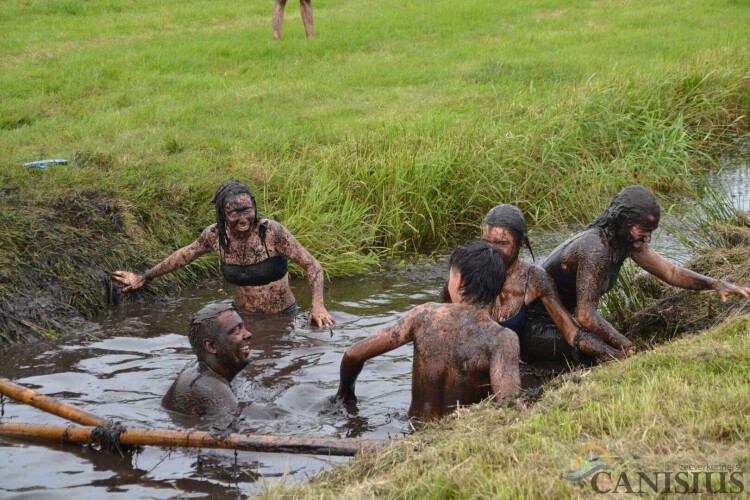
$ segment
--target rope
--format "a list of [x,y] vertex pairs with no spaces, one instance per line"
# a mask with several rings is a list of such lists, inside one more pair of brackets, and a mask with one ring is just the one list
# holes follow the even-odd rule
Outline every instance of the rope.
[[98,442],[101,451],[106,451],[115,454],[120,454],[131,453],[137,450],[137,446],[129,446],[121,444],[120,439],[120,435],[128,429],[119,422],[115,422],[111,420],[104,425],[95,427],[89,438],[86,447],[91,448],[94,443]]

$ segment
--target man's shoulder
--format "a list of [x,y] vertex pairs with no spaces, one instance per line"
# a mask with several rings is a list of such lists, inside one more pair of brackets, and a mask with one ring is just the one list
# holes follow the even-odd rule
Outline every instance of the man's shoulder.
[[195,393],[210,392],[218,390],[222,390],[225,388],[231,392],[231,388],[225,379],[200,362],[196,360],[187,364],[174,382],[175,388],[189,388],[189,392]]
[[427,302],[414,307],[414,308],[409,311],[410,314],[416,315],[446,310],[450,308],[446,306],[452,306],[455,304],[447,303],[431,302]]
[[216,374],[196,360],[189,363],[178,376],[162,400],[164,406],[171,410],[187,414],[208,414],[215,413],[215,407],[225,407],[229,408],[236,404],[236,399],[227,381],[220,376]]

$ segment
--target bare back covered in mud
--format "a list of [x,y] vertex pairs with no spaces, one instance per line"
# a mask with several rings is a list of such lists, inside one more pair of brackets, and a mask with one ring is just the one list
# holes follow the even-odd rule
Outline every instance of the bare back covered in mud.
[[445,304],[430,303],[419,306],[406,314],[395,324],[352,346],[345,355],[341,367],[341,384],[338,396],[346,402],[355,401],[354,384],[366,360],[410,342],[414,343],[412,382],[412,399],[408,416],[425,421],[438,419],[454,411],[457,406],[477,403],[489,397],[498,401],[519,391],[520,385],[518,338],[515,333],[497,324],[490,316],[488,311],[469,304]]

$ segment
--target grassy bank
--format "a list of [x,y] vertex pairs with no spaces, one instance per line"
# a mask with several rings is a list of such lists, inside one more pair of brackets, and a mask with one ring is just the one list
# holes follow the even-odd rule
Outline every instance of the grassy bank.
[[[106,277],[113,268],[144,269],[191,239],[212,220],[209,198],[220,181],[239,177],[255,188],[262,212],[283,222],[321,261],[330,277],[364,272],[386,253],[437,248],[470,231],[488,208],[500,201],[517,203],[534,223],[547,224],[592,216],[621,186],[639,181],[663,193],[686,189],[694,174],[712,165],[709,147],[747,129],[750,106],[750,25],[745,7],[733,2],[557,2],[439,1],[406,5],[394,0],[321,1],[315,5],[317,39],[304,41],[297,7],[289,5],[282,42],[271,41],[270,5],[194,0],[157,4],[139,0],[9,0],[0,5],[0,147],[0,222],[0,341],[65,330],[61,317],[94,312],[120,298]],[[158,294],[187,282],[216,275],[215,261],[207,258],[184,272],[161,281],[145,293]],[[71,165],[36,171],[21,168],[22,162],[51,157],[67,157]]]
[[[675,473],[688,470],[684,466],[728,465],[745,474],[739,478],[746,489],[750,478],[750,462],[745,441],[750,425],[746,416],[750,408],[750,319],[746,316],[729,320],[701,335],[684,338],[622,362],[613,362],[552,385],[533,406],[522,398],[499,408],[489,404],[462,409],[458,414],[394,444],[381,453],[360,456],[351,466],[338,468],[314,479],[311,484],[291,487],[275,486],[265,493],[267,497],[312,498],[352,498],[375,497],[419,498],[558,498],[598,496],[589,479],[574,484],[562,478],[560,473],[574,471],[588,460],[576,464],[577,453],[589,444],[602,447],[612,456],[610,476],[600,476],[595,486],[601,490],[622,493],[642,491],[653,498],[657,494],[638,474],[642,473],[662,491],[666,485],[664,472],[671,471],[671,492],[693,493],[693,476],[682,474],[687,487],[675,481]],[[708,484],[714,493],[720,491],[722,478],[714,473]],[[707,493],[705,474],[699,476],[699,492]],[[723,491],[738,493],[726,475]],[[624,472],[628,479],[628,489],[620,478]]]

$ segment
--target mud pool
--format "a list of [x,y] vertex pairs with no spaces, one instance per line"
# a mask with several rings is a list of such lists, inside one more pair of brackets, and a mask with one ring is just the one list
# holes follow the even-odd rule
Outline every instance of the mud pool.
[[[167,412],[160,401],[183,366],[194,357],[184,332],[190,316],[208,302],[232,297],[229,285],[192,289],[170,302],[121,306],[94,320],[93,330],[85,336],[58,342],[27,346],[10,351],[0,369],[0,375],[39,393],[56,398],[107,419],[140,428],[220,430],[249,433],[385,439],[396,438],[411,430],[406,416],[411,396],[411,344],[367,362],[357,382],[357,411],[352,413],[330,401],[338,387],[340,359],[348,346],[387,325],[418,304],[435,300],[447,276],[445,258],[326,284],[326,304],[337,323],[332,329],[314,330],[306,325],[309,295],[306,281],[292,281],[302,311],[296,318],[243,317],[252,334],[250,364],[231,384],[243,406],[231,416],[208,422]],[[147,447],[130,459],[86,449],[82,445],[53,443],[0,436],[4,465],[0,469],[0,498],[100,498],[105,495],[126,498],[168,498],[198,495],[238,496],[259,490],[265,482],[279,480],[300,481],[349,458],[211,450],[169,449]],[[0,410],[3,422],[68,425],[63,419],[6,398]],[[526,388],[537,386],[564,367],[539,365],[528,368],[522,380]]]
[[[161,399],[183,366],[194,357],[184,332],[190,316],[208,302],[232,297],[230,286],[218,286],[190,290],[172,301],[149,305],[139,304],[123,305],[96,319],[86,337],[13,349],[0,368],[0,376],[110,420],[141,428],[221,430],[260,434],[389,439],[411,431],[406,414],[410,403],[412,346],[408,345],[368,362],[357,382],[358,410],[351,413],[331,400],[338,387],[340,360],[347,347],[385,326],[416,305],[436,299],[446,277],[445,258],[349,279],[343,279],[327,284],[326,305],[338,324],[331,329],[317,330],[307,327],[305,314],[310,308],[307,282],[293,279],[293,287],[302,307],[297,318],[273,318],[245,315],[246,324],[253,335],[249,367],[234,379],[232,387],[242,403],[240,410],[229,417],[206,421],[171,413],[162,408]],[[320,456],[148,447],[131,458],[122,458],[72,445],[0,436],[5,462],[0,471],[0,498],[98,498],[104,495],[132,498],[165,498],[208,495],[237,496],[259,490],[265,482],[281,479],[300,481],[349,458]],[[2,422],[68,425],[63,419],[6,398],[2,405]],[[553,370],[540,365],[523,377],[526,387],[538,386]]]
[[[412,347],[407,346],[367,362],[357,384],[358,411],[352,414],[329,400],[337,390],[339,361],[347,347],[398,318],[403,312],[423,302],[435,300],[446,276],[445,258],[405,265],[366,276],[329,282],[326,286],[326,306],[337,322],[333,329],[313,330],[306,325],[305,313],[310,309],[307,283],[293,279],[293,288],[302,308],[299,316],[290,319],[245,317],[252,335],[251,365],[234,380],[233,387],[242,404],[240,411],[227,418],[211,421],[192,420],[168,412],[161,407],[161,398],[179,372],[193,356],[184,332],[190,316],[208,302],[232,297],[228,284],[193,289],[168,302],[120,306],[93,320],[87,333],[78,337],[6,350],[0,376],[98,415],[133,427],[184,429],[228,429],[234,432],[329,437],[396,438],[411,431],[405,415],[410,404]],[[279,480],[300,481],[349,458],[320,456],[148,447],[132,457],[115,456],[71,445],[0,436],[3,461],[0,470],[0,498],[131,498],[237,497],[259,491],[263,484]],[[741,209],[748,210],[750,178],[746,160],[727,159],[730,170],[714,178]],[[5,398],[0,406],[1,422],[65,424],[62,419]],[[661,231],[653,245],[669,259],[684,263],[689,252],[667,231]],[[568,227],[559,233],[531,234],[538,264],[553,246],[576,229]],[[528,370],[523,382],[528,388],[540,384],[551,369]],[[750,157],[750,152],[741,150],[741,158]]]

